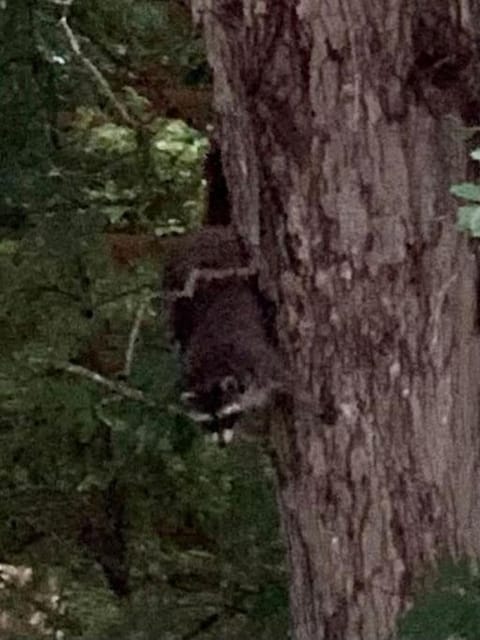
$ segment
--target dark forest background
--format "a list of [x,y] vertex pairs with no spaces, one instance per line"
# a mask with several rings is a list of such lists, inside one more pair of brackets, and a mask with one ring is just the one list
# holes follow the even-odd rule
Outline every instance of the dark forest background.
[[60,2],[45,0],[18,0],[0,3],[0,406],[0,587],[0,634],[2,638],[168,639],[207,638],[281,638],[287,636],[285,571],[268,457],[263,443],[240,442],[226,449],[208,441],[196,426],[175,409],[181,385],[178,356],[170,342],[161,305],[162,244],[155,239],[185,233],[202,223],[207,191],[202,169],[212,127],[210,74],[199,34],[193,28],[187,8],[181,2],[132,0]]

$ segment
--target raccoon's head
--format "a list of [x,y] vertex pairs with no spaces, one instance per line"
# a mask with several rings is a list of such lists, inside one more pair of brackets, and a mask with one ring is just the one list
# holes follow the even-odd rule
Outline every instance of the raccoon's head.
[[212,434],[212,440],[222,446],[226,445],[233,439],[234,429],[237,424],[241,424],[241,431],[247,431],[250,437],[261,434],[264,430],[258,427],[259,414],[257,410],[266,407],[271,401],[276,391],[281,389],[281,385],[277,383],[269,383],[259,388],[251,378],[239,383],[233,376],[228,376],[211,387],[202,386],[196,392],[188,391],[181,395],[187,415],[206,430]]

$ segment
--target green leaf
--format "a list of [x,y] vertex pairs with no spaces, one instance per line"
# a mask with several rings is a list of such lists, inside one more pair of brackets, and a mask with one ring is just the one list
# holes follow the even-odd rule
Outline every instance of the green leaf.
[[480,237],[480,205],[469,205],[467,206],[459,207],[457,225],[460,230],[469,232],[474,237]]
[[137,147],[136,134],[134,130],[110,122],[91,129],[89,143],[86,148],[87,152],[103,151],[109,153],[121,155],[134,152]]
[[462,198],[473,201],[480,202],[480,186],[472,183],[463,183],[454,185],[450,188],[450,192],[455,195]]
[[110,205],[102,207],[102,211],[106,216],[111,224],[117,224],[124,216],[130,209],[131,207],[127,205]]

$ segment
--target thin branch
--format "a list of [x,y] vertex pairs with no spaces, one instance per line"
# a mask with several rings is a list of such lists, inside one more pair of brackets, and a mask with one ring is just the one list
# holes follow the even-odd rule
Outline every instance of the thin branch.
[[[91,381],[113,392],[118,396],[124,398],[137,401],[149,407],[154,407],[158,404],[150,399],[140,390],[132,387],[122,382],[114,381],[100,374],[85,367],[71,363],[67,362],[55,365],[56,369],[73,375],[82,377]],[[213,417],[209,414],[203,413],[170,403],[167,407],[162,408],[172,415],[180,415],[185,416],[198,423],[204,423],[210,421]]]
[[144,297],[137,310],[133,324],[130,332],[125,358],[124,374],[127,379],[130,376],[133,362],[135,348],[142,322],[146,311],[151,299],[150,295]]
[[114,421],[110,420],[107,416],[104,415],[101,409],[101,407],[96,407],[95,414],[98,420],[109,429],[113,430],[115,426]]
[[65,33],[71,48],[74,53],[93,76],[104,93],[113,105],[125,123],[132,127],[137,127],[139,123],[129,114],[125,106],[117,99],[108,82],[100,71],[82,51],[80,45],[67,20],[67,16],[63,15],[59,22]]
[[125,398],[141,402],[149,406],[154,406],[153,402],[147,398],[141,390],[133,388],[121,382],[114,381],[96,372],[76,364],[67,362],[65,363],[57,364],[56,368],[70,374],[82,377],[96,383]]

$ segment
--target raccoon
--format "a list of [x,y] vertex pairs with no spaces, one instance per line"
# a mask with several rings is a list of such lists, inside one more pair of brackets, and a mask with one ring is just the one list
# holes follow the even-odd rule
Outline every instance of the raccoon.
[[282,370],[276,350],[269,334],[269,320],[265,304],[258,290],[255,271],[247,253],[230,227],[211,226],[203,229],[183,239],[183,246],[178,246],[165,270],[164,286],[169,307],[173,337],[179,342],[184,366],[186,389],[183,397],[190,408],[192,417],[216,430],[220,429],[222,421],[231,425],[236,415],[266,404],[280,383]]

